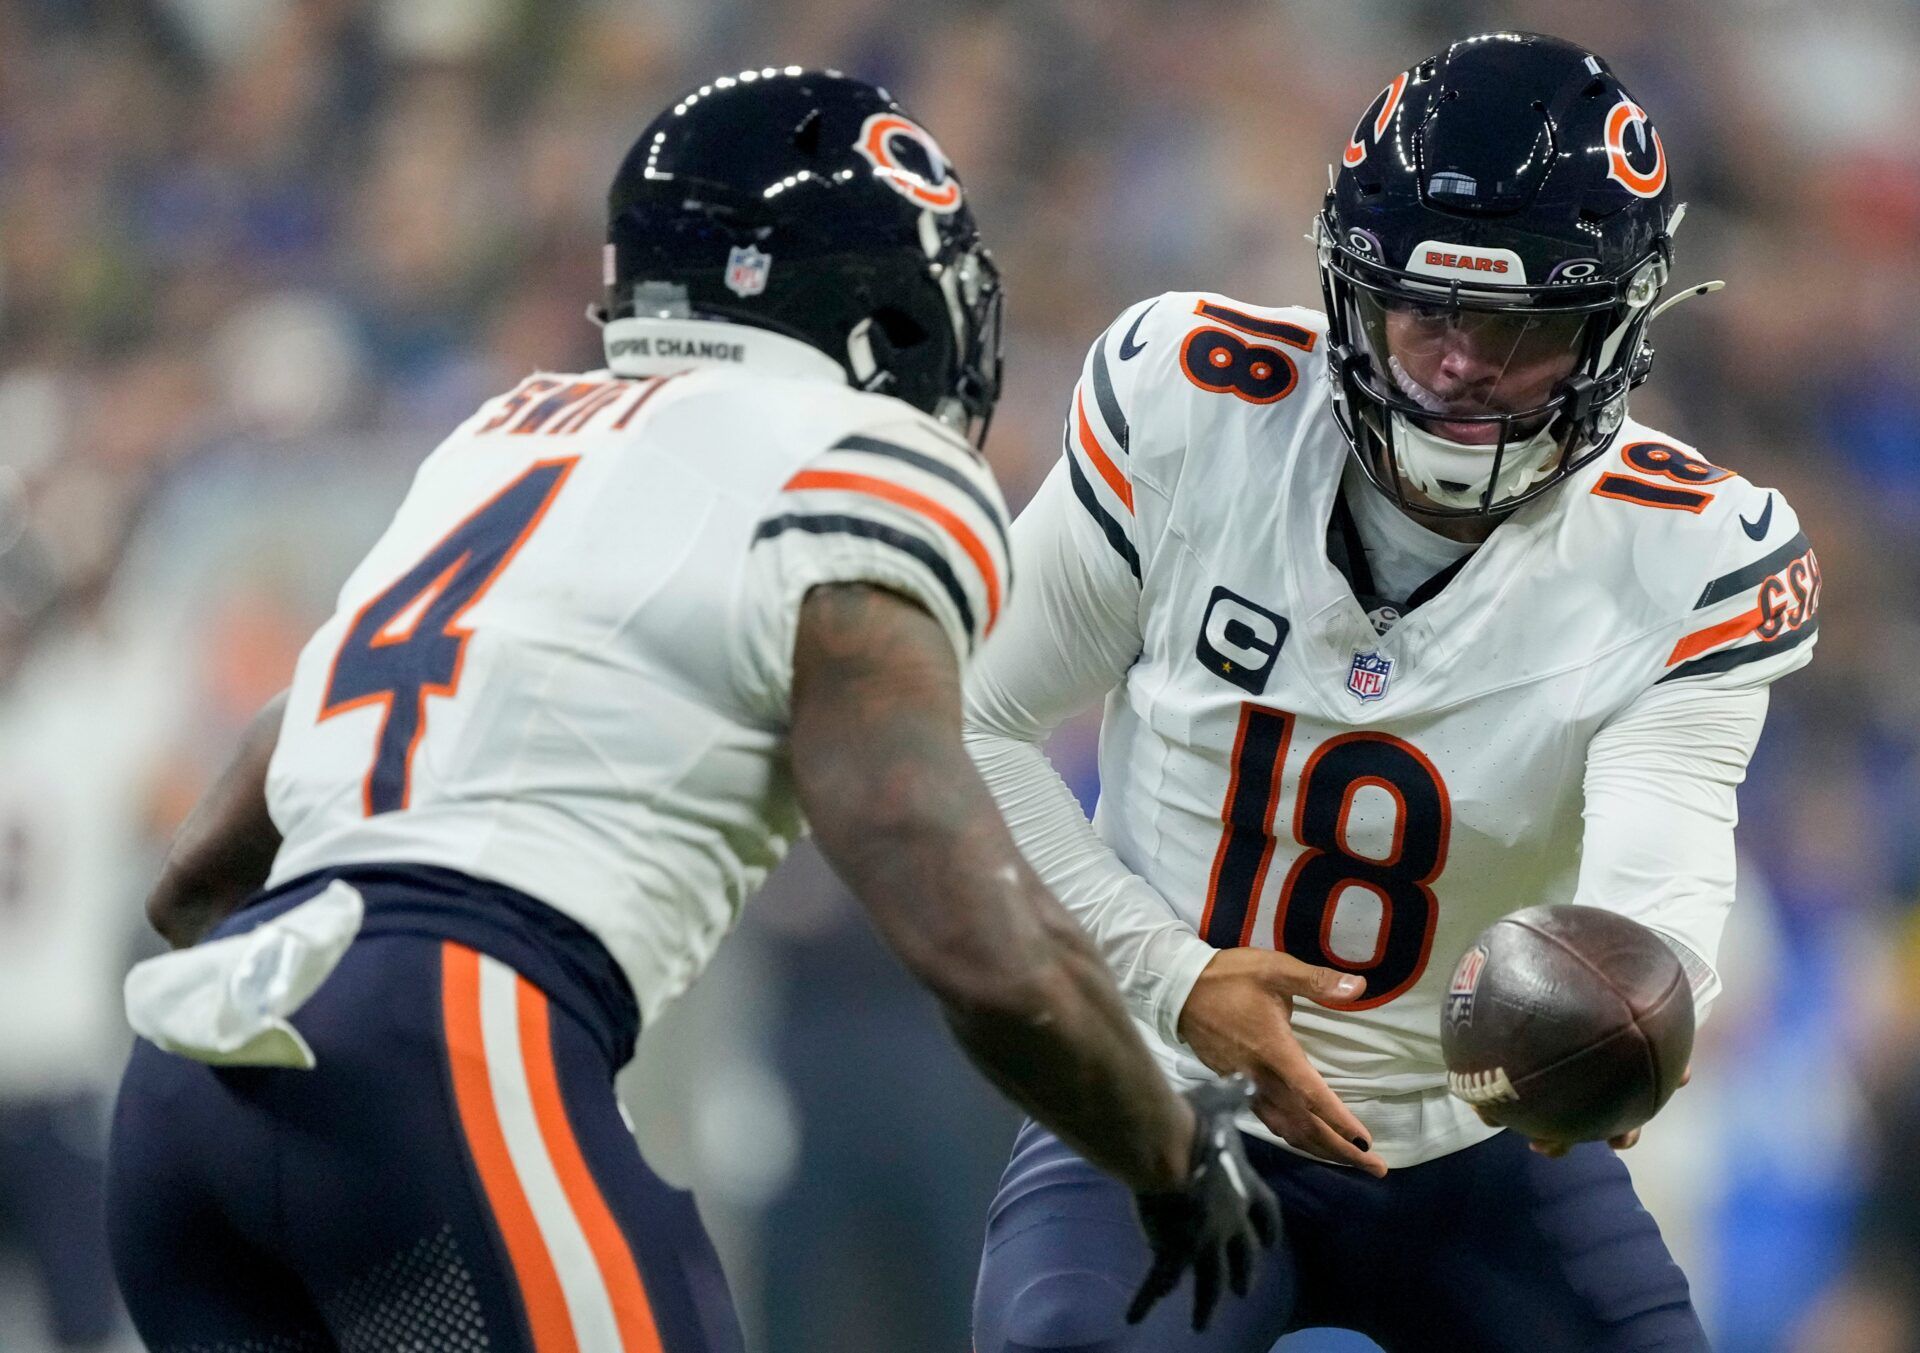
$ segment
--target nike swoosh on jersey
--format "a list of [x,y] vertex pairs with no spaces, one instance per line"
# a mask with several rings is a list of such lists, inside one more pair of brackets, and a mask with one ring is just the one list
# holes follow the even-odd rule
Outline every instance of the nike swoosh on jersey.
[[1141,324],[1157,303],[1156,301],[1141,312],[1122,339],[1118,355],[1121,361],[1129,360],[1143,350],[1146,344],[1134,341]]
[[1743,529],[1749,537],[1756,542],[1764,539],[1770,526],[1774,500],[1770,493],[1757,522],[1749,522],[1742,516],[1740,520]]

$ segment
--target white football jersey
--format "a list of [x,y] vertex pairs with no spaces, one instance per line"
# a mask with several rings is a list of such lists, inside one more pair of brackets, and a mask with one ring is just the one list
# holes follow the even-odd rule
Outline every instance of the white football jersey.
[[[1440,588],[1381,633],[1329,551],[1350,448],[1330,414],[1321,314],[1250,306],[1213,294],[1171,293],[1128,310],[1094,346],[1068,412],[1064,460],[1014,529],[1023,598],[969,677],[969,740],[1036,867],[1104,944],[1164,1063],[1179,1081],[1204,1073],[1176,1036],[1178,1008],[1205,958],[1155,959],[1152,908],[1215,948],[1260,945],[1366,977],[1365,994],[1338,1011],[1297,1003],[1293,1023],[1314,1063],[1374,1133],[1389,1164],[1413,1163],[1487,1135],[1466,1106],[1447,1097],[1438,1040],[1451,975],[1477,933],[1502,914],[1537,903],[1591,901],[1648,921],[1677,944],[1704,996],[1732,879],[1730,834],[1699,894],[1686,898],[1591,845],[1589,746],[1628,707],[1712,688],[1758,688],[1808,660],[1816,627],[1818,564],[1785,501],[1631,420],[1600,459],[1511,516]],[[1044,819],[1017,767],[993,767],[995,743],[1044,734],[1072,694],[1108,689],[1100,745],[1099,842],[1148,889],[1134,888]]]
[[912,596],[941,622],[963,662],[995,622],[1010,584],[1004,505],[983,459],[948,430],[897,400],[850,390],[837,364],[802,344],[767,332],[699,321],[662,321],[630,332],[615,356],[631,374],[537,375],[483,406],[426,459],[389,528],[341,589],[337,611],[302,651],[268,782],[269,809],[284,838],[270,883],[345,863],[400,862],[444,866],[516,887],[578,920],[604,943],[628,976],[645,1020],[686,987],[706,965],[741,907],[802,828],[786,758],[793,631],[803,596],[818,583],[864,580]]

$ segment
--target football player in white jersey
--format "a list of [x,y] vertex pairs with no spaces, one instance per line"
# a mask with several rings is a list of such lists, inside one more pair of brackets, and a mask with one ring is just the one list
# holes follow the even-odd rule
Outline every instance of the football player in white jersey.
[[[1121,1323],[1125,1278],[1144,1260],[1124,1230],[1125,1199],[1040,1126],[1024,1130],[989,1225],[976,1305],[977,1353],[1041,1349],[1263,1352],[1287,1329],[1329,1324],[1361,1329],[1390,1350],[1703,1348],[1686,1286],[1616,1157],[1601,1144],[1525,1143],[1490,1127],[1448,1089],[1438,1041],[1451,972],[1477,932],[1506,911],[1572,901],[1626,913],[1672,943],[1704,1008],[1716,992],[1715,951],[1733,890],[1735,794],[1765,717],[1768,683],[1808,661],[1817,624],[1818,563],[1785,500],[1630,416],[1626,399],[1650,371],[1647,327],[1668,277],[1679,216],[1659,133],[1599,57],[1549,37],[1497,32],[1461,42],[1397,75],[1366,107],[1314,226],[1326,311],[1269,307],[1207,293],[1170,293],[1130,306],[1093,346],[1067,412],[1063,458],[1013,528],[1023,592],[968,680],[969,743],[1029,860],[1102,946],[1172,1082],[1241,1070],[1256,1080],[1248,1150],[1281,1200],[1286,1240],[1263,1262],[1253,1295],[1198,1337],[1165,1311],[1135,1330]],[[1060,721],[1102,698],[1101,801],[1090,825],[1035,746]]]
[[639,1031],[700,974],[748,897],[810,819],[822,847],[987,1075],[1137,1194],[1154,1258],[1142,1310],[1192,1267],[1202,1320],[1223,1278],[1243,1289],[1256,1235],[1272,1240],[1272,1200],[1247,1167],[1232,1116],[1247,1097],[1217,1083],[1182,1098],[1160,1077],[1096,951],[1022,860],[960,741],[960,670],[1004,615],[1012,583],[1003,504],[976,446],[999,389],[999,281],[940,147],[881,90],[837,75],[790,68],[743,73],[690,92],[645,130],[612,185],[603,371],[531,377],[483,406],[426,459],[401,507],[301,656],[291,687],[182,832],[148,910],[182,951],[140,967],[128,982],[128,1014],[143,1036],[122,1083],[112,1151],[112,1238],[119,1279],[142,1335],[155,1350],[558,1350],[692,1353],[739,1348],[737,1321],[692,1203],[649,1172],[624,1125],[612,1084]]

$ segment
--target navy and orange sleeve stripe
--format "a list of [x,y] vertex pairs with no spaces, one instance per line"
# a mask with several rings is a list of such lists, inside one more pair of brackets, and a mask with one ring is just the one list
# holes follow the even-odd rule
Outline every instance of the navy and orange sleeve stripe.
[[1116,383],[1117,348],[1135,341],[1140,322],[1154,303],[1149,302],[1125,312],[1091,347],[1068,407],[1062,447],[1075,496],[1114,552],[1123,560],[1137,581],[1141,575],[1136,525],[1137,514],[1131,463],[1132,423],[1126,410],[1124,392]]
[[963,651],[969,651],[992,632],[1012,593],[1012,560],[1005,505],[988,469],[971,448],[916,423],[849,434],[784,480],[775,504],[755,529],[755,544],[779,540],[813,552],[799,567],[816,580],[876,581],[910,590],[939,615],[948,616],[964,638]]
[[1782,502],[1776,523],[1784,540],[1755,557],[1706,581],[1666,657],[1659,683],[1738,673],[1737,685],[1768,681],[1800,666],[1809,657],[1802,649],[1817,638],[1820,582],[1819,560],[1806,535],[1799,530],[1790,510]]

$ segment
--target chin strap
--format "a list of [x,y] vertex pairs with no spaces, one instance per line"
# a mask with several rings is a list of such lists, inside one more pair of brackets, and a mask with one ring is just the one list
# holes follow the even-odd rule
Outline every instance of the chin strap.
[[[1421,429],[1395,410],[1389,414],[1397,438],[1398,466],[1416,488],[1442,506],[1460,508],[1476,506],[1486,493],[1495,448],[1458,443]],[[1503,455],[1498,482],[1494,486],[1495,501],[1516,496],[1552,470],[1560,447],[1546,428],[1527,439],[1509,443]]]
[[[1424,494],[1445,507],[1470,507],[1483,500],[1493,465],[1494,446],[1460,443],[1426,431],[1398,411],[1388,411],[1391,433],[1396,439],[1396,458],[1400,471]],[[1508,444],[1501,459],[1495,498],[1516,496],[1549,472],[1561,448],[1547,427],[1528,437]],[[1397,358],[1389,357],[1389,368],[1397,386],[1410,399],[1438,417],[1445,416],[1441,402],[1413,380]]]

